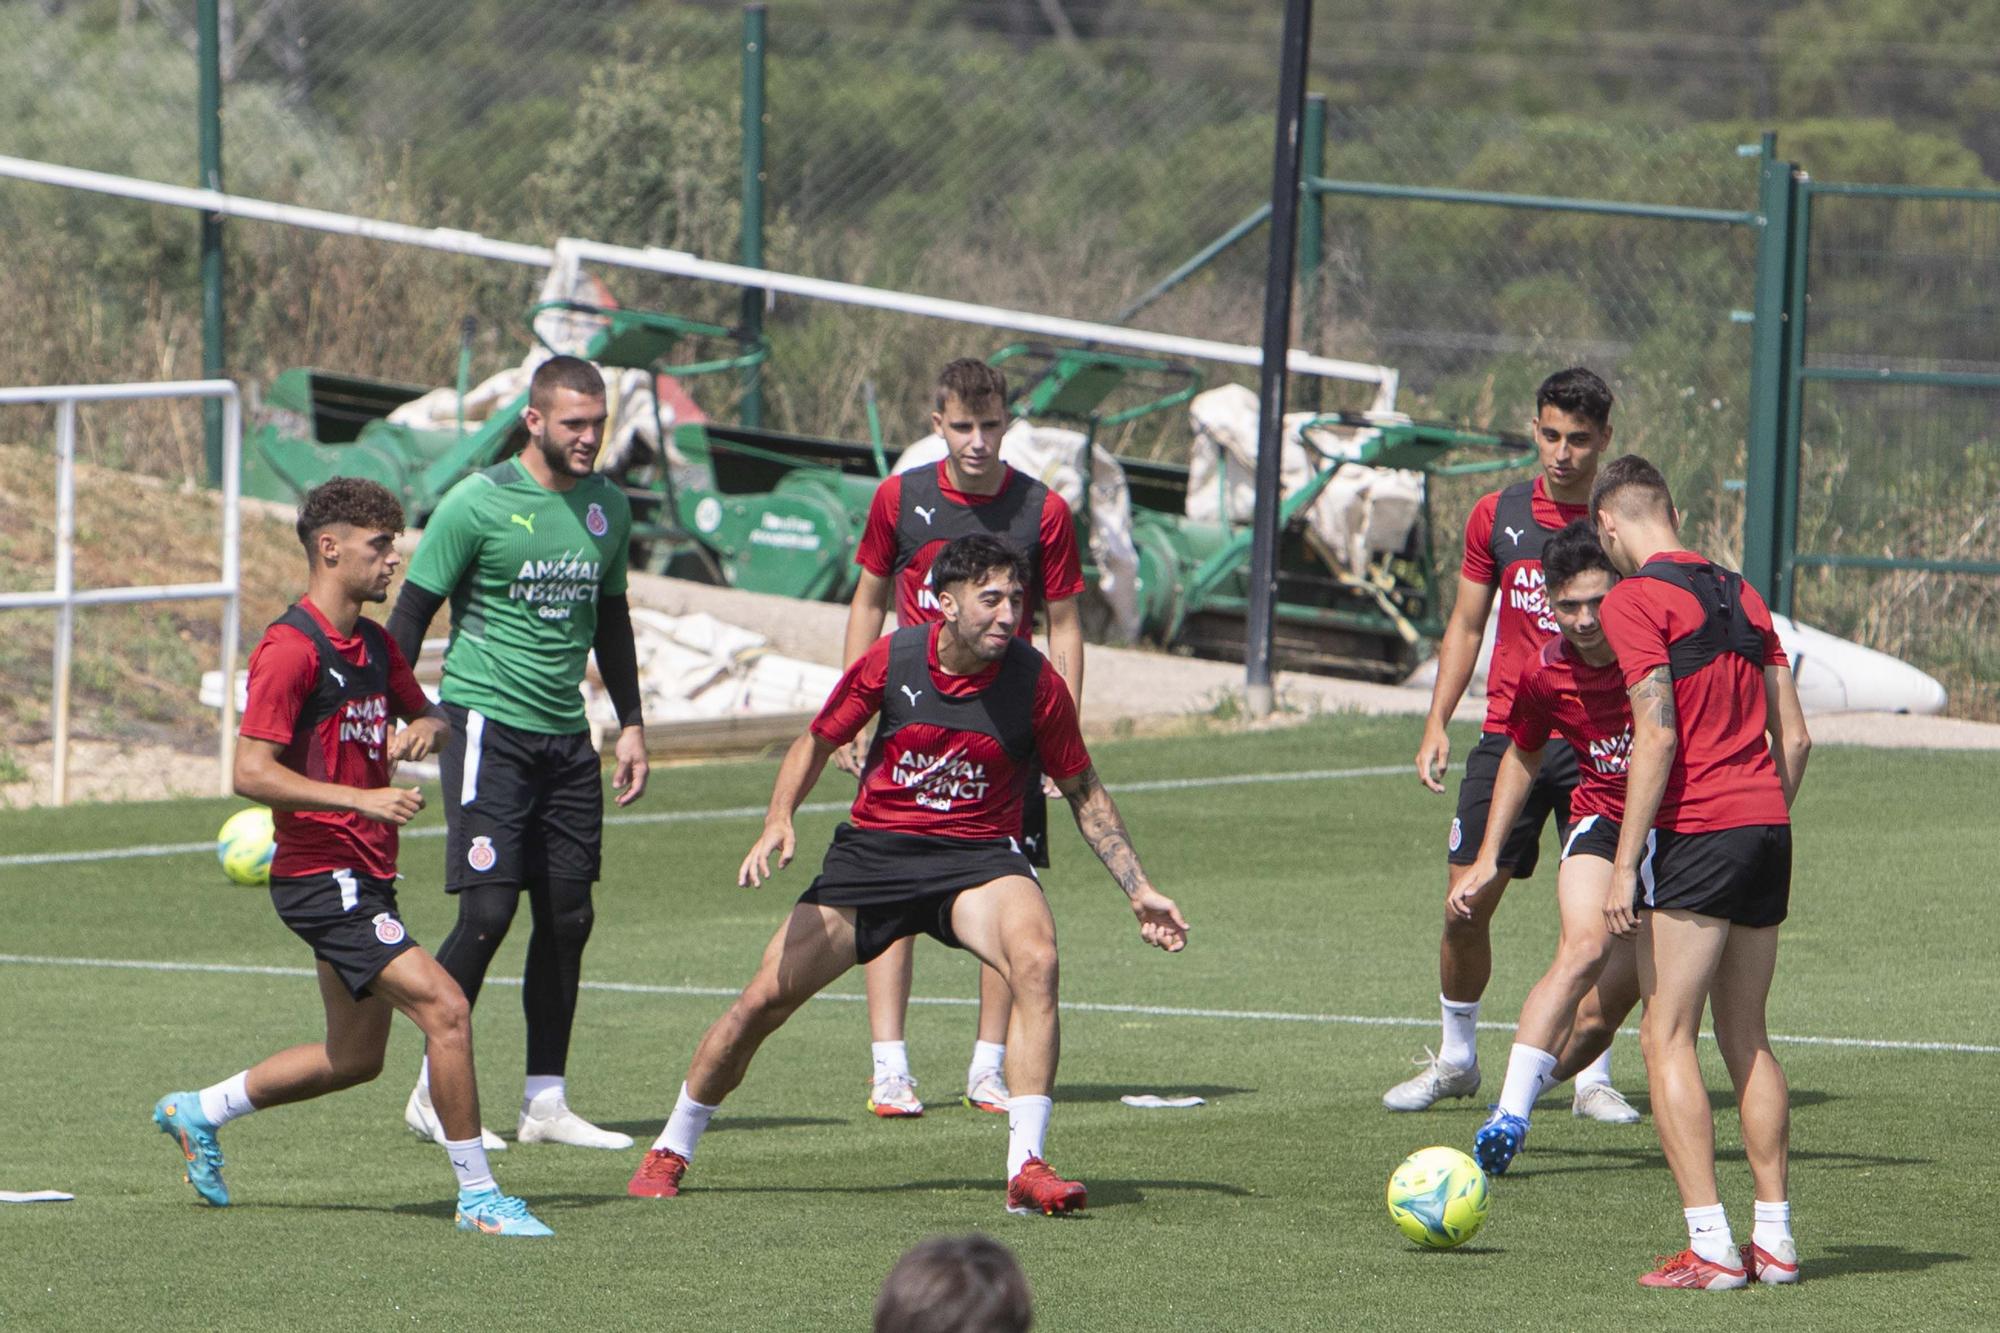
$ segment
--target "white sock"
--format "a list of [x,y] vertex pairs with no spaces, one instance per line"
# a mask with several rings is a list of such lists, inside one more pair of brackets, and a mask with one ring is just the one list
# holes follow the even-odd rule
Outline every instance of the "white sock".
[[1757,1200],[1754,1204],[1753,1242],[1775,1258],[1790,1262],[1794,1253],[1794,1240],[1791,1232],[1789,1201],[1782,1201],[1774,1203]]
[[1702,1259],[1734,1269],[1741,1267],[1740,1252],[1734,1243],[1723,1206],[1719,1204],[1683,1210],[1689,1233],[1689,1247]]
[[475,1193],[498,1188],[491,1174],[481,1135],[475,1134],[472,1138],[462,1141],[447,1140],[443,1145],[456,1175],[461,1193]]
[[1477,999],[1469,1002],[1455,1002],[1441,995],[1442,1017],[1442,1041],[1438,1056],[1441,1063],[1457,1068],[1469,1068],[1476,1064],[1476,1032],[1480,1003]]
[[420,1100],[428,1103],[430,1099],[430,1068],[427,1055],[421,1062],[417,1088]]
[[213,1126],[218,1128],[232,1120],[256,1110],[247,1095],[247,1070],[200,1091],[201,1115]]
[[898,1077],[906,1079],[910,1077],[906,1041],[876,1041],[871,1043],[873,1062],[873,1078],[878,1081],[888,1077]]
[[684,1082],[681,1086],[674,1109],[663,1130],[654,1143],[654,1149],[671,1151],[691,1162],[698,1141],[718,1107],[697,1102],[690,1095]]
[[976,1039],[967,1077],[968,1089],[988,1073],[997,1074],[1004,1068],[1005,1043],[993,1043]]
[[565,1099],[565,1076],[540,1076],[530,1075],[525,1077],[522,1107],[524,1112],[529,1110],[536,1099],[545,1093],[553,1091],[558,1095],[558,1099]]
[[1533,1103],[1549,1082],[1549,1075],[1558,1061],[1555,1055],[1517,1042],[1511,1048],[1504,1082],[1498,1103],[1499,1111],[1526,1119],[1531,1117]]
[[1609,1085],[1611,1081],[1610,1073],[1611,1065],[1611,1050],[1608,1046],[1592,1064],[1577,1074],[1574,1081],[1579,1091],[1593,1084]]
[[1048,1096],[1012,1096],[1007,1103],[1009,1130],[1007,1177],[1011,1182],[1028,1159],[1044,1157],[1044,1143],[1052,1110],[1052,1099]]

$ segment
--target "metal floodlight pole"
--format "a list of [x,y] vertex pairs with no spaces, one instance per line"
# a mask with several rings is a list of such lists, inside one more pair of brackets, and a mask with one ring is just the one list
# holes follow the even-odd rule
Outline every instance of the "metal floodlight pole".
[[[200,187],[220,193],[223,189],[220,104],[221,86],[218,0],[199,0],[197,7],[198,114]],[[203,212],[200,227],[203,334],[203,378],[221,379],[225,360],[223,283],[224,278],[222,214]],[[203,402],[206,480],[211,487],[221,484],[223,468],[223,414],[221,401],[210,399]]]
[[[765,67],[767,47],[767,6],[760,2],[743,7],[741,125],[741,193],[740,258],[744,267],[763,268],[763,228],[765,213]],[[742,392],[739,408],[739,424],[753,428],[763,425],[762,364],[746,366],[741,372]],[[740,323],[744,348],[753,346],[762,333],[766,291],[747,287],[741,294]]]
[[1273,707],[1272,666],[1279,538],[1279,482],[1301,176],[1304,91],[1312,12],[1311,0],[1287,0],[1283,35],[1272,176],[1271,217],[1260,374],[1258,445],[1246,646],[1246,704],[1253,718],[1268,716]]

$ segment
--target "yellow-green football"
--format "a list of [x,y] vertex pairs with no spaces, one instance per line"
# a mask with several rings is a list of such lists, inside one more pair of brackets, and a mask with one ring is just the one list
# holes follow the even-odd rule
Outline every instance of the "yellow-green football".
[[234,883],[250,886],[268,885],[275,848],[273,818],[269,809],[254,807],[234,813],[223,825],[217,835],[216,852],[225,875]]
[[1420,1246],[1438,1249],[1456,1247],[1472,1237],[1484,1222],[1489,1206],[1488,1178],[1472,1157],[1454,1148],[1436,1145],[1411,1154],[1393,1172],[1387,1188],[1388,1214],[1405,1236]]

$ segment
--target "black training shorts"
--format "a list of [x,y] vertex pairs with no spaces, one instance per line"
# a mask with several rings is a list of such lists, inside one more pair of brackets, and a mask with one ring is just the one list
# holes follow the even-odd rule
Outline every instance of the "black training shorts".
[[820,872],[798,901],[855,910],[857,962],[864,964],[879,956],[894,940],[923,933],[954,949],[963,947],[951,926],[951,910],[961,892],[1008,876],[1037,877],[1016,839],[959,839],[858,828],[843,821],[837,828]]
[[551,878],[594,881],[599,877],[604,796],[601,763],[588,732],[546,734],[517,729],[460,706],[445,704],[453,733],[439,760],[447,825],[445,889],[450,892],[486,884],[518,886]]
[[1681,910],[1725,919],[1734,924],[1752,928],[1775,926],[1787,917],[1793,848],[1789,824],[1748,826],[1711,832],[1677,832],[1657,828],[1649,835],[1647,855],[1640,868],[1640,910]]
[[[1566,835],[1569,823],[1569,798],[1579,779],[1574,750],[1563,739],[1550,738],[1543,752],[1543,759],[1521,813],[1502,846],[1497,865],[1519,880],[1531,877],[1538,863],[1541,833],[1549,815],[1554,814],[1560,831]],[[1448,843],[1449,864],[1463,867],[1475,863],[1484,835],[1500,761],[1511,742],[1504,733],[1485,733],[1467,757]]]
[[356,1001],[368,996],[371,983],[396,956],[416,946],[399,917],[393,881],[342,870],[271,879],[271,899],[282,922],[310,946],[315,956],[332,967]]
[[1621,834],[1621,823],[1602,815],[1592,814],[1580,817],[1571,825],[1565,836],[1560,860],[1566,861],[1575,856],[1594,856],[1615,864],[1617,844]]

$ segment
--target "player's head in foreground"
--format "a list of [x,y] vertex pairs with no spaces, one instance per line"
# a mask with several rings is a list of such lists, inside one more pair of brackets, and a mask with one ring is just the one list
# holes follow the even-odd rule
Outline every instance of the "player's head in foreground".
[[403,560],[394,543],[404,529],[404,512],[397,498],[379,483],[366,479],[337,477],[311,489],[300,506],[295,528],[308,557],[310,585],[358,602],[385,602],[389,585]]
[[1551,498],[1582,500],[1596,474],[1599,461],[1611,445],[1613,433],[1610,417],[1614,397],[1602,378],[1587,368],[1573,367],[1552,374],[1538,387],[1535,398],[1536,412],[1529,426]]
[[[1005,654],[1023,613],[1025,580],[1023,560],[1005,543],[989,535],[977,534],[956,539],[945,546],[931,566],[931,577],[943,619],[943,636],[939,643],[940,658],[949,669],[975,660],[981,664],[997,661]],[[945,661],[948,648],[957,661]]]
[[974,358],[959,358],[946,365],[938,377],[931,421],[932,429],[944,440],[955,481],[978,484],[1001,476],[1000,446],[1010,422],[1006,404],[1008,388],[1004,372]]
[[1629,575],[1662,550],[1679,549],[1678,530],[1679,520],[1666,479],[1659,469],[1639,455],[1628,455],[1609,462],[1598,475],[1588,501],[1599,541],[1618,572]]
[[580,479],[592,474],[608,417],[604,379],[592,363],[573,356],[555,356],[540,364],[530,381],[530,403],[522,412],[522,422],[529,435],[528,449],[538,454],[547,471],[556,478]]
[[1025,1275],[1013,1253],[1003,1243],[981,1234],[927,1239],[905,1253],[890,1272],[875,1303],[873,1333],[1025,1333],[1033,1324],[1032,1295]]
[[1594,527],[1589,519],[1577,519],[1568,524],[1545,544],[1541,559],[1545,580],[1545,593],[1562,633],[1574,648],[1592,658],[1611,655],[1598,614],[1603,600],[1620,576],[1598,541]]

